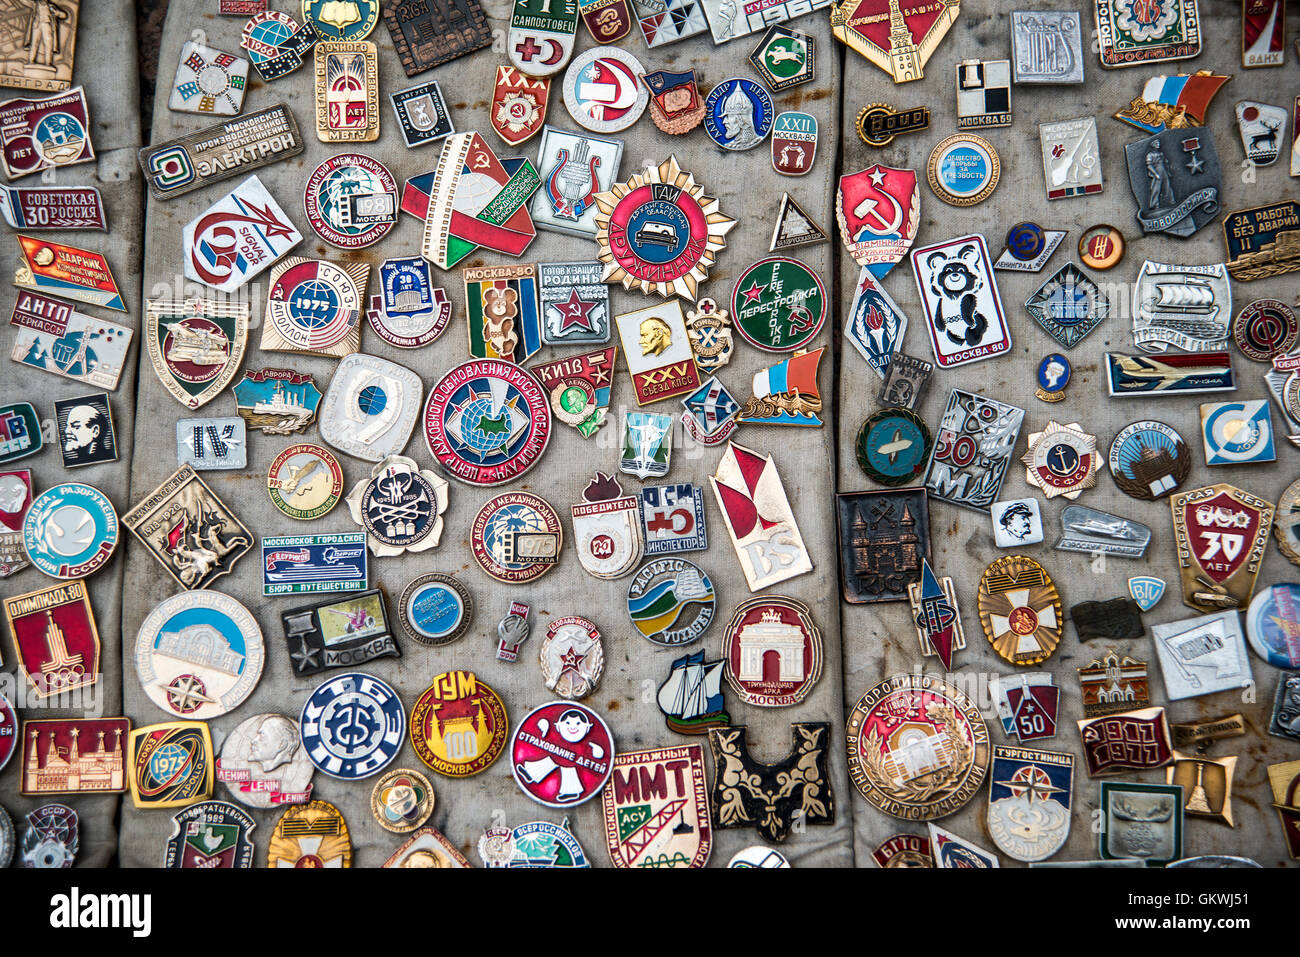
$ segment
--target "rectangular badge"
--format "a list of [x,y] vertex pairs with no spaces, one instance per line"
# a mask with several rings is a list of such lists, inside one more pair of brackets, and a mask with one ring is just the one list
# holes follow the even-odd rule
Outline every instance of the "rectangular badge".
[[381,12],[406,75],[413,76],[491,44],[493,37],[488,19],[478,0],[379,0]]
[[996,500],[1014,452],[1025,410],[973,393],[953,388],[941,420],[927,467],[925,486],[932,498],[986,512]]
[[10,181],[47,168],[73,165],[95,159],[89,131],[88,111],[83,89],[78,87],[64,93],[45,98],[16,98],[0,103],[0,142],[4,150],[0,156],[6,176]]
[[1281,66],[1285,63],[1286,0],[1242,0],[1242,67],[1250,68]]
[[543,186],[533,195],[530,210],[533,221],[538,227],[594,240],[597,233],[595,195],[610,190],[620,166],[623,149],[622,141],[586,134],[573,133],[544,125],[538,156],[538,166]]
[[685,319],[679,301],[675,300],[616,316],[615,320],[633,384],[638,405],[646,405],[689,393],[697,389],[701,381],[685,326]]
[[378,103],[378,57],[376,44],[368,41],[339,41],[319,41],[315,48],[315,100],[317,137],[321,142],[370,142],[378,139],[380,130]]
[[983,236],[972,234],[945,242],[915,249],[911,252],[911,259],[936,363],[943,369],[996,357],[1011,350],[1011,342],[996,282]]
[[1182,395],[1235,390],[1236,386],[1229,353],[1225,350],[1195,353],[1172,353],[1161,356],[1106,354],[1109,395],[1113,397]]
[[18,235],[22,261],[14,276],[14,285],[21,288],[50,292],[85,303],[125,312],[126,308],[106,258],[98,252]]
[[833,5],[833,0],[749,0],[743,3],[732,0],[702,0],[715,45],[724,43]]
[[707,549],[708,545],[702,489],[690,483],[643,487],[640,494],[641,519],[645,533],[645,557]]
[[71,304],[32,292],[20,291],[9,322],[18,329],[11,355],[13,361],[104,389],[115,390],[126,362],[134,330],[79,313]]
[[377,589],[346,598],[282,612],[281,620],[294,674],[300,676],[315,674],[329,668],[350,667],[381,657],[401,657],[387,619],[383,590]]
[[52,794],[80,794],[121,793],[127,790],[124,756],[131,725],[130,718],[75,718],[28,720],[23,722],[21,745],[23,749],[20,791],[24,796],[35,797]]
[[368,583],[368,570],[365,532],[334,533],[266,538],[261,539],[263,594],[268,597],[291,594],[353,592],[365,591]]
[[247,463],[246,424],[241,416],[180,419],[176,421],[176,445],[178,465],[189,465],[198,470],[243,469]]
[[280,104],[229,120],[177,138],[139,150],[138,159],[152,193],[157,198],[168,199],[302,153],[304,146],[298,126],[288,105]]
[[106,229],[106,219],[101,197],[97,188],[88,186],[64,187],[7,187],[0,184],[0,213],[12,228],[28,230],[61,229]]

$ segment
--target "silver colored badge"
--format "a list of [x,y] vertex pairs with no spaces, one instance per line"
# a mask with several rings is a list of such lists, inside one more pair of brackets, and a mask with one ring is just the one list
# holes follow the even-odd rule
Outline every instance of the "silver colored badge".
[[1125,150],[1130,187],[1138,203],[1137,219],[1144,233],[1165,233],[1186,238],[1220,217],[1221,170],[1213,138],[1206,127],[1166,129],[1152,136],[1126,145]]
[[315,768],[302,744],[298,720],[276,713],[262,713],[244,720],[225,739],[216,768],[216,780],[226,786],[232,796],[246,806],[262,809],[309,801],[312,789],[311,782]]
[[1151,538],[1151,529],[1139,522],[1087,507],[1072,504],[1065,507],[1061,514],[1062,534],[1055,546],[1057,550],[1094,554],[1099,553],[1123,557],[1138,558],[1143,555]]
[[976,394],[953,388],[941,419],[927,467],[925,485],[930,496],[944,502],[985,511],[995,502],[1014,453],[1025,410]]
[[548,125],[543,127],[538,156],[538,171],[543,185],[532,196],[530,211],[533,223],[542,228],[592,239],[597,235],[595,195],[609,190],[616,180],[623,150],[623,141],[591,135],[567,132]]
[[406,445],[420,412],[423,389],[421,378],[409,369],[373,355],[356,353],[341,358],[324,398],[319,417],[321,437],[332,446],[349,455],[374,462],[401,451]]
[[0,869],[8,868],[11,864],[15,847],[15,831],[12,820],[4,808],[0,806]]
[[594,691],[602,675],[605,661],[600,632],[588,619],[572,616],[555,620],[549,625],[539,651],[540,670],[547,689],[563,698],[577,700],[587,697]]
[[246,424],[241,416],[181,419],[176,422],[176,449],[178,466],[188,464],[197,470],[244,469],[247,464]]
[[1036,11],[1011,11],[1011,33],[1014,82],[1018,84],[1076,84],[1084,82],[1083,50],[1080,14],[1076,11]]
[[996,545],[1000,548],[1016,548],[1042,542],[1044,535],[1040,507],[1037,499],[1033,498],[997,501],[990,508],[990,514]]
[[1053,200],[1100,193],[1104,189],[1095,116],[1086,116],[1072,119],[1038,124],[1047,198]]
[[[242,111],[250,64],[248,60],[191,40],[183,43],[168,103],[168,109],[179,112],[218,116],[236,116]],[[36,9],[52,9],[53,5],[38,5]],[[35,11],[29,31],[37,24]]]
[[582,52],[569,63],[563,82],[564,101],[569,113],[579,125],[596,133],[615,133],[632,126],[641,116],[649,102],[649,89],[640,79],[647,71],[637,58],[620,47],[602,46]]
[[604,266],[597,261],[540,263],[537,268],[539,301],[541,312],[541,335],[543,344],[559,346],[609,342],[611,334],[609,287],[601,280]]
[[933,363],[896,351],[892,355],[885,373],[885,378],[877,399],[885,406],[909,409],[914,409],[924,392],[934,368]]
[[369,479],[359,480],[348,494],[346,501],[353,521],[366,530],[368,547],[376,557],[399,555],[405,552],[421,552],[439,545],[444,523],[442,517],[448,507],[448,481],[428,469],[423,469],[412,459],[394,453],[375,465]]
[[1279,675],[1269,727],[1270,734],[1300,742],[1300,672],[1283,672]]
[[1009,60],[963,60],[956,66],[956,112],[958,129],[971,129],[1004,127],[1012,125],[1011,96],[1011,66]]
[[1230,610],[1185,620],[1150,625],[1150,630],[1160,663],[1168,696],[1172,701],[1251,686],[1253,680],[1245,639],[1237,609]]
[[1300,354],[1289,354],[1274,357],[1274,368],[1264,375],[1266,385],[1283,415],[1291,433],[1287,437],[1292,444],[1300,448]]
[[1042,329],[1068,349],[1073,347],[1110,315],[1110,301],[1103,291],[1080,269],[1070,261],[1052,275],[1025,303],[1026,309]]
[[414,148],[442,138],[455,132],[442,92],[437,81],[430,80],[414,87],[392,93],[389,98],[403,135],[407,148]]
[[1133,295],[1133,334],[1136,345],[1148,352],[1164,352],[1172,346],[1187,352],[1217,351],[1225,349],[1232,318],[1232,299],[1227,267],[1221,263],[1198,266],[1166,264],[1146,260],[1140,269]]
[[1243,148],[1247,159],[1257,166],[1266,166],[1276,162],[1285,141],[1285,131],[1289,112],[1284,108],[1253,101],[1239,101],[1234,108]]
[[508,662],[517,662],[520,646],[530,638],[531,625],[529,621],[530,605],[519,601],[511,601],[507,613],[499,622],[497,628],[497,642],[496,655],[497,659]]

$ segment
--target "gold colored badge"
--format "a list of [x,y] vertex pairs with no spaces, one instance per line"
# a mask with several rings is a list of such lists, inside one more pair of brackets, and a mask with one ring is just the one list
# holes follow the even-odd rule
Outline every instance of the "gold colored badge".
[[379,138],[378,61],[376,44],[368,41],[319,41],[315,48],[315,99],[317,136],[323,142],[372,142]]
[[1182,785],[1184,803],[1183,810],[1185,814],[1209,818],[1234,828],[1231,800],[1233,777],[1237,756],[1218,758],[1186,754],[1175,751],[1173,764],[1166,768],[1167,785]]
[[351,868],[352,849],[348,827],[341,813],[333,804],[319,800],[314,800],[307,804],[294,805],[287,809],[274,828],[268,847],[266,867],[271,868]]
[[1060,642],[1063,628],[1061,599],[1053,581],[1042,566],[1031,558],[1013,555],[997,560],[986,569],[980,581],[978,595],[978,611],[987,639],[999,656],[1014,665],[1025,666],[1038,664],[1050,657]]

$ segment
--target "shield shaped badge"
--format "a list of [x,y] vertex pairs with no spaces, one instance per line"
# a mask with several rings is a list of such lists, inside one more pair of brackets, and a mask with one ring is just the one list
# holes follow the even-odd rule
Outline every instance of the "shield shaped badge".
[[787,111],[776,116],[771,136],[771,151],[773,167],[779,174],[802,177],[810,171],[815,157],[818,139],[818,122],[810,113]]
[[1130,595],[1142,611],[1148,611],[1158,603],[1165,592],[1166,584],[1162,579],[1148,576],[1139,576],[1128,579]]
[[712,846],[712,830],[702,747],[698,743],[684,746],[621,752],[614,759],[613,773],[601,796],[610,861],[620,868],[646,867],[699,868],[706,866]]
[[642,79],[650,93],[649,107],[652,119],[657,127],[664,132],[675,135],[687,133],[702,122],[706,107],[697,87],[695,72],[692,70],[680,73],[661,71],[644,74]]
[[507,49],[511,64],[535,77],[549,77],[563,69],[572,55],[577,27],[578,9],[577,0],[514,0],[507,40]]
[[859,264],[868,267],[875,278],[881,279],[904,257],[914,241],[919,224],[920,194],[915,171],[887,167],[878,164],[840,178],[836,201],[836,213],[845,247]]
[[155,299],[148,302],[146,313],[147,344],[150,358],[158,378],[173,396],[190,410],[198,409],[223,391],[233,378],[241,363],[247,340],[250,304],[246,302],[201,299],[173,300]]
[[627,0],[578,0],[578,8],[585,25],[598,44],[608,45],[613,44],[627,36],[630,31],[632,19]]
[[1064,844],[1069,834],[1071,818],[1070,811],[1074,758],[1071,754],[994,745],[990,773],[990,787],[987,814],[988,831],[993,841],[1002,852],[1018,860],[1027,862],[1044,860],[1057,852]]
[[630,573],[640,561],[644,551],[644,535],[640,521],[639,500],[636,496],[624,496],[620,483],[610,475],[597,471],[596,476],[583,492],[583,501],[571,507],[574,534],[580,563],[589,574],[602,579],[616,579]]
[[1273,520],[1274,504],[1224,483],[1170,496],[1170,504],[1180,563],[1184,603],[1207,614],[1228,608],[1245,608],[1252,594]]
[[495,132],[509,145],[517,145],[527,140],[540,130],[546,115],[550,89],[550,79],[529,77],[511,66],[499,65],[489,113],[491,124]]

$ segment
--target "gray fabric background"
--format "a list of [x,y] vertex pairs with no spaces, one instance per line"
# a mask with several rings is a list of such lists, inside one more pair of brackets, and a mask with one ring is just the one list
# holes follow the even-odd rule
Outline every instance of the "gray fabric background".
[[[142,184],[135,156],[140,140],[133,3],[128,0],[101,0],[83,5],[74,66],[74,83],[85,86],[96,161],[56,171],[56,184],[97,186],[101,193],[109,231],[47,231],[33,234],[105,254],[129,312],[125,313],[78,304],[78,311],[135,328],[140,311],[140,268],[143,232]],[[109,393],[120,454],[116,463],[64,471],[56,438],[39,453],[12,466],[32,470],[35,495],[61,481],[85,482],[105,492],[120,515],[130,507],[130,465],[133,453],[136,364],[128,361],[116,390]],[[31,809],[54,800],[75,808],[81,820],[81,850],[76,862],[82,866],[105,866],[116,855],[118,838],[114,819],[120,796],[24,798],[19,795],[22,757],[16,753],[0,777],[0,801],[13,817],[19,842],[26,825],[22,818]],[[120,636],[127,530],[122,526],[117,556],[87,583],[102,643],[101,697],[104,716],[122,714]],[[31,401],[42,421],[54,422],[54,401],[100,390],[85,384],[9,361],[15,334],[7,322],[17,291],[6,283],[3,326],[0,332],[2,402]],[[0,595],[10,596],[45,588],[55,581],[30,567],[0,582]],[[19,719],[81,716],[82,710],[20,709]],[[17,670],[10,636],[5,635],[3,655],[5,672],[19,684],[26,681]],[[7,234],[5,270],[15,267],[19,248],[12,229],[0,227]],[[29,95],[24,90],[0,90],[0,100]],[[41,185],[41,174],[34,174],[13,185]]]
[[[1152,540],[1143,559],[1108,558],[1103,573],[1092,572],[1090,556],[1056,551],[1063,500],[1048,502],[1026,484],[1019,460],[1029,435],[1050,421],[1082,423],[1104,454],[1119,429],[1142,418],[1155,418],[1177,428],[1190,449],[1193,468],[1183,490],[1226,481],[1273,501],[1296,476],[1297,449],[1278,435],[1276,464],[1207,468],[1200,438],[1200,402],[1267,397],[1263,365],[1247,361],[1230,345],[1239,388],[1234,393],[1176,398],[1110,400],[1105,383],[1104,352],[1133,352],[1128,297],[1143,260],[1198,264],[1224,261],[1222,230],[1213,223],[1185,241],[1165,235],[1141,236],[1124,161],[1123,144],[1142,138],[1139,130],[1112,118],[1153,75],[1207,70],[1236,77],[1222,88],[1207,115],[1223,170],[1222,208],[1225,213],[1296,195],[1283,158],[1256,171],[1256,183],[1241,183],[1242,150],[1232,105],[1242,98],[1289,105],[1299,90],[1293,49],[1284,68],[1242,70],[1240,66],[1240,4],[1202,1],[1204,48],[1199,58],[1147,68],[1101,69],[1096,54],[1086,52],[1083,86],[1012,86],[1013,127],[974,131],[996,146],[1002,161],[1001,183],[985,203],[964,209],[947,206],[923,184],[917,247],[976,232],[984,234],[993,260],[1001,253],[1007,228],[1024,219],[1070,232],[1040,274],[995,272],[1014,347],[1006,356],[934,373],[918,411],[934,431],[952,387],[980,393],[1023,408],[1027,414],[1000,499],[1039,497],[1045,542],[1017,550],[1041,562],[1057,584],[1065,611],[1078,602],[1126,596],[1129,576],[1156,575],[1169,583],[1163,600],[1144,616],[1146,626],[1200,615],[1182,603],[1168,501],[1145,502],[1126,497],[1105,474],[1077,503],[1141,521],[1152,529]],[[955,64],[966,58],[1009,58],[1009,4],[965,0],[961,15],[918,82],[893,89],[881,87],[882,73],[857,55],[848,57],[841,127],[843,173],[878,163],[924,171],[932,146],[953,132]],[[1298,757],[1296,744],[1266,734],[1278,671],[1251,653],[1256,702],[1228,692],[1168,703],[1149,637],[1119,645],[1120,651],[1150,662],[1152,705],[1166,705],[1170,722],[1196,721],[1241,712],[1248,721],[1249,737],[1220,741],[1209,750],[1214,757],[1239,753],[1234,792],[1235,829],[1188,815],[1184,832],[1185,855],[1237,852],[1274,866],[1286,858],[1265,766]],[[1008,744],[988,697],[987,677],[1014,671],[985,641],[975,603],[979,578],[987,564],[1014,551],[996,548],[988,515],[931,500],[930,511],[935,574],[953,577],[968,648],[954,655],[954,670],[969,689],[979,688],[992,744]],[[1124,233],[1128,246],[1122,263],[1105,273],[1085,269],[1098,284],[1123,283],[1120,297],[1112,295],[1111,316],[1072,350],[1064,350],[1033,321],[1022,303],[1076,253],[1080,232],[1097,223],[1111,223]],[[845,701],[849,708],[884,676],[911,671],[941,672],[937,658],[921,658],[907,603],[844,607]],[[1075,723],[1082,715],[1076,669],[1106,651],[1102,641],[1081,642],[1069,623],[1058,651],[1044,663],[1062,690],[1057,736],[1027,745],[1076,755],[1072,835],[1055,860],[1096,859],[1098,835],[1090,828],[1099,799],[1099,783],[1087,776]],[[1037,123],[1096,115],[1105,189],[1097,196],[1048,201],[1045,194]],[[856,464],[852,445],[863,420],[878,407],[879,380],[850,346],[841,351],[838,483],[843,491],[875,487]],[[930,131],[901,137],[880,151],[865,146],[852,129],[857,109],[876,99],[900,109],[926,103],[934,111]],[[909,261],[887,275],[884,286],[910,320],[904,351],[934,362]],[[855,856],[859,865],[868,865],[872,849],[895,832],[926,832],[887,817],[854,792]],[[1074,369],[1065,401],[1050,406],[1034,397],[1037,364],[1049,352],[1065,352]],[[1273,297],[1292,303],[1300,286],[1295,274],[1233,285],[1233,313],[1256,298]],[[988,793],[983,790],[961,811],[940,825],[991,850],[997,850],[984,829]],[[1296,571],[1270,541],[1258,583],[1296,580]],[[859,267],[839,248],[841,326],[850,303]],[[1015,8],[1081,9],[1085,45],[1092,27],[1090,3],[1016,3]],[[1120,775],[1117,779],[1165,783],[1162,770]],[[1293,7],[1287,36],[1293,37],[1297,26]],[[1274,406],[1274,429],[1285,425]]]
[[[558,422],[541,464],[519,481],[493,491],[452,482],[442,545],[422,555],[372,560],[372,579],[387,588],[390,615],[406,582],[428,570],[457,574],[475,597],[477,618],[464,638],[442,649],[430,649],[401,638],[404,658],[373,661],[361,669],[393,683],[408,711],[436,673],[457,667],[472,670],[502,696],[512,723],[549,699],[535,659],[547,623],[556,617],[584,613],[603,631],[606,656],[605,678],[588,703],[606,718],[620,751],[686,741],[668,731],[652,695],[681,651],[656,647],[635,633],[624,609],[628,578],[608,583],[589,576],[576,561],[568,511],[596,469],[617,470],[617,426],[608,425],[589,441]],[[726,698],[734,722],[748,724],[753,754],[773,762],[789,752],[791,721],[831,720],[836,823],[791,836],[784,849],[796,864],[850,863],[849,790],[843,754],[837,608],[823,598],[837,587],[831,502],[832,422],[822,429],[741,428],[738,442],[775,455],[816,571],[771,589],[810,603],[825,640],[826,669],[812,694],[795,708],[760,709]],[[738,221],[703,293],[728,301],[737,275],[767,253],[776,203],[784,188],[826,225],[834,170],[832,91],[837,85],[827,26],[812,16],[798,26],[816,31],[822,46],[816,81],[776,98],[777,109],[811,109],[826,134],[812,174],[797,181],[773,172],[767,143],[744,154],[726,154],[700,128],[683,138],[662,135],[647,116],[621,135],[625,145],[618,181],[672,153]],[[479,130],[500,157],[526,155],[536,161],[540,137],[510,149],[490,130],[486,116],[498,63],[506,62],[503,42],[408,80],[382,22],[370,37],[380,50],[381,136],[355,150],[384,161],[399,182],[434,168],[440,146],[406,149],[387,96],[429,78],[439,80],[457,130]],[[468,527],[483,502],[506,489],[530,489],[553,503],[566,527],[561,565],[529,587],[507,587],[484,575],[469,551]],[[305,136],[305,154],[258,171],[263,183],[306,236],[295,254],[371,261],[419,253],[421,225],[405,213],[385,240],[347,256],[318,240],[302,211],[303,184],[317,164],[345,147],[316,141],[310,68],[305,68],[269,84],[251,79],[246,111],[288,101]],[[507,754],[481,775],[455,781],[427,771],[438,798],[432,822],[478,866],[477,837],[497,818],[508,824],[561,819],[564,812],[536,805],[515,786]],[[276,709],[297,718],[305,699],[326,675],[293,679],[278,615],[294,598],[262,599],[257,558],[247,557],[214,587],[241,600],[258,617],[268,653],[261,683],[240,709],[211,723],[216,743],[247,716]],[[295,523],[276,512],[265,494],[265,472],[275,454],[303,436],[271,437],[250,431],[247,471],[204,473],[209,484],[259,536],[354,529],[343,505],[314,522]],[[717,653],[733,608],[749,594],[707,481],[722,451],[676,449],[666,481],[692,481],[704,487],[711,548],[688,556],[711,576],[718,594],[716,620],[694,649]],[[153,131],[154,143],[203,126],[201,118],[167,111],[164,91],[174,73],[180,46],[197,25],[217,48],[236,51],[241,20],[206,16],[204,0],[172,4],[163,37]],[[148,369],[140,376],[138,454],[131,474],[135,502],[175,470],[173,423],[184,411]],[[239,178],[165,202],[149,200],[144,286],[176,288],[183,226],[235,184]],[[130,556],[124,624],[126,712],[140,725],[165,718],[142,693],[131,658],[136,630],[155,603],[177,590],[158,564],[138,549]],[[397,350],[364,329],[362,348],[416,370],[428,389],[444,370],[465,359],[464,291],[460,268],[434,276],[453,302],[453,322],[436,343],[416,351]],[[649,53],[635,28],[624,44],[650,69],[696,69],[703,90],[750,69],[741,61],[758,37],[715,51],[707,35]],[[403,842],[376,824],[369,807],[373,779],[347,783],[316,773],[314,794],[340,807],[351,831],[357,866],[378,866]],[[168,811],[136,811],[127,800],[123,810],[122,863],[156,867],[172,825]],[[533,635],[514,665],[495,660],[495,626],[514,598],[532,604]],[[244,368],[286,366],[312,372],[323,392],[336,361],[259,350],[260,326],[252,330]],[[541,230],[521,262],[594,258],[595,242]],[[598,797],[571,812],[571,825],[593,864],[608,866]],[[780,359],[744,344],[738,337],[734,358],[721,377],[743,400],[753,373]],[[724,865],[735,851],[759,841],[756,830],[717,831],[711,863]],[[620,349],[609,420],[624,406],[636,408]],[[553,85],[547,121],[563,129],[579,129],[566,112],[559,77]],[[661,300],[611,287],[615,315]],[[278,812],[254,811],[259,867]],[[834,247],[826,244],[799,249],[800,257],[826,276]],[[369,474],[370,464],[339,454],[347,487]],[[431,461],[419,425],[405,451],[426,467]],[[265,274],[249,286],[255,319],[262,315],[267,284]],[[228,391],[203,408],[205,414],[235,414],[234,398]],[[424,769],[407,742],[393,765]],[[485,4],[495,27],[505,27],[509,6]],[[511,261],[482,250],[460,266]],[[545,348],[534,362],[577,351]],[[640,486],[634,476],[618,475],[628,493]],[[594,45],[580,25],[577,50]],[[648,410],[681,412],[671,399]],[[821,381],[830,383],[831,362],[824,361]],[[319,441],[318,428],[311,426],[305,440]]]

